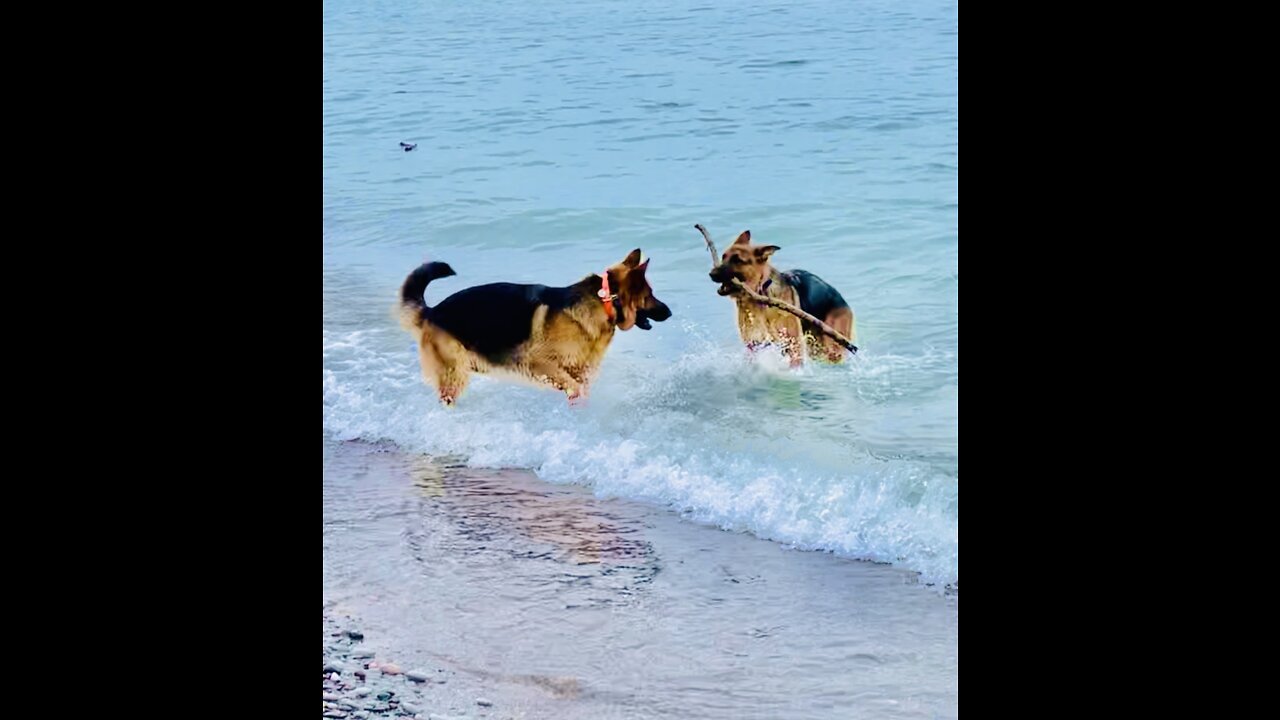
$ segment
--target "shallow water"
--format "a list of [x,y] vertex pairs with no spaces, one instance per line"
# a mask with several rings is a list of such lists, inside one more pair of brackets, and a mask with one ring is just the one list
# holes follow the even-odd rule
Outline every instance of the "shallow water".
[[421,705],[441,714],[476,713],[474,699],[482,695],[495,703],[482,717],[587,720],[663,718],[952,718],[957,716],[957,597],[921,592],[908,571],[807,552],[689,522],[650,504],[597,498],[583,486],[547,484],[526,472],[476,469],[405,454],[389,445],[324,443],[324,591],[326,607],[353,615],[379,658],[437,675],[448,683],[423,686]]
[[[324,432],[328,438],[388,440],[410,451],[457,456],[472,467],[529,467],[541,478],[671,508],[698,520],[792,546],[893,563],[938,586],[958,583],[958,294],[957,5],[953,2],[626,3],[622,2],[470,3],[328,0],[324,4],[323,264]],[[556,393],[483,380],[475,381],[454,412],[443,412],[419,378],[410,338],[396,327],[389,311],[403,276],[426,257],[447,261],[459,272],[427,290],[431,304],[468,285],[501,280],[565,285],[615,262],[636,246],[647,252],[654,291],[676,314],[669,322],[617,336],[587,408],[570,410]],[[722,246],[747,227],[758,242],[780,245],[774,264],[814,271],[840,290],[856,313],[860,356],[846,365],[789,372],[774,362],[747,363],[736,334],[733,306],[706,277],[710,262],[693,223],[705,223]],[[399,141],[419,143],[413,152],[401,152]]]

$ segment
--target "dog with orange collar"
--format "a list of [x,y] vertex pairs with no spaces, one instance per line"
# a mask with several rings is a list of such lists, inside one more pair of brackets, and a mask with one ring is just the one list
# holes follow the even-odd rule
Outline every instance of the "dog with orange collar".
[[655,297],[645,275],[649,260],[643,262],[638,248],[619,263],[568,286],[556,287],[533,284],[495,283],[465,288],[433,306],[426,305],[424,294],[429,282],[456,274],[446,262],[428,262],[415,269],[403,282],[398,309],[403,327],[415,336],[423,378],[437,390],[441,403],[451,407],[466,388],[472,372],[491,374],[554,388],[565,393],[571,402],[584,397],[616,330],[651,329],[650,320],[661,322],[672,316],[669,308]]

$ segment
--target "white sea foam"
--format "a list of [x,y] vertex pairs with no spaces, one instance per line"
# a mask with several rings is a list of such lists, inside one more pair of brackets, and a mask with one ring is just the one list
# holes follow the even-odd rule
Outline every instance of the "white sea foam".
[[558,393],[477,377],[455,408],[442,408],[421,380],[409,339],[388,329],[323,333],[324,432],[334,438],[390,441],[412,452],[462,457],[472,467],[528,467],[548,482],[588,484],[598,494],[668,505],[696,520],[801,548],[890,563],[919,572],[923,581],[943,586],[958,582],[958,493],[955,469],[907,454],[880,451],[858,429],[874,412],[858,412],[894,397],[894,381],[954,360],[951,356],[928,351],[916,357],[863,355],[843,368],[813,367],[791,373],[779,359],[746,360],[743,355],[700,339],[697,326],[684,325],[693,350],[670,362],[611,354],[586,407],[569,407]]

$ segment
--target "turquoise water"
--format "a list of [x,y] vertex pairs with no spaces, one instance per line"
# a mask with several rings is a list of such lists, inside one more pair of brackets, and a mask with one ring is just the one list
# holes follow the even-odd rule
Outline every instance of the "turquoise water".
[[[329,0],[324,4],[323,381],[325,437],[390,441],[412,452],[451,456],[473,466],[530,468],[541,478],[670,508],[694,519],[796,547],[899,565],[938,587],[958,583],[958,190],[957,5],[953,2],[522,3],[360,2]],[[430,287],[429,304],[469,285],[503,280],[565,285],[618,260],[637,246],[651,259],[649,281],[675,317],[651,330],[618,334],[586,407],[569,409],[560,394],[480,378],[451,412],[443,410],[420,379],[410,337],[396,326],[390,310],[405,274],[425,258],[448,261],[459,273]],[[769,358],[748,362],[737,336],[732,302],[716,295],[696,221],[707,225],[721,246],[749,227],[756,242],[779,245],[776,266],[812,270],[839,289],[857,314],[859,356],[844,366],[791,371]]]

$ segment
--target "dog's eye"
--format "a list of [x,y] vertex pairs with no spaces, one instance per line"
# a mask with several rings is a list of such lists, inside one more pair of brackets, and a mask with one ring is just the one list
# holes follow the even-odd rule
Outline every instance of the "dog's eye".
[[728,261],[732,264],[741,264],[741,261],[742,262],[740,258],[736,256],[733,257]]

